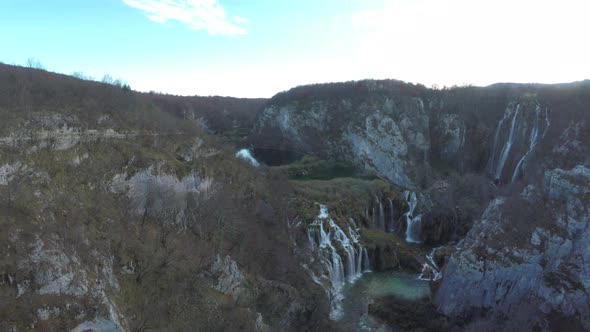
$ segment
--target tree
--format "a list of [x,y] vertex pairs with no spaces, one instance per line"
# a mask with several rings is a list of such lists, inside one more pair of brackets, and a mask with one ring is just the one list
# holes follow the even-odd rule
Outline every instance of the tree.
[[31,57],[32,58],[27,59],[26,65],[30,68],[43,70],[45,69],[44,67],[39,60]]

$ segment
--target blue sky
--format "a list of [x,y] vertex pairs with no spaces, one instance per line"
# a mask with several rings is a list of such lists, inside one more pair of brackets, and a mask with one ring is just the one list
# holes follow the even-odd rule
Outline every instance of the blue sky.
[[106,74],[127,81],[133,89],[187,95],[228,95],[242,97],[269,97],[278,92],[301,84],[374,78],[393,78],[430,85],[476,84],[485,85],[502,81],[556,83],[590,78],[590,48],[587,35],[590,30],[587,18],[590,8],[587,0],[314,0],[0,0],[0,62],[24,65],[28,58],[37,58],[48,70],[69,74],[79,71],[99,79]]

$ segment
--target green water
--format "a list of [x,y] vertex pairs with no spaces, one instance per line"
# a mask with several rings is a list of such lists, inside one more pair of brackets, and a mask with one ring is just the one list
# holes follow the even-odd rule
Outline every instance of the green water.
[[363,275],[359,280],[352,284],[347,285],[343,291],[344,298],[342,304],[342,317],[338,322],[341,327],[346,331],[392,331],[389,327],[380,325],[368,315],[368,305],[375,299],[384,296],[392,295],[407,300],[417,300],[430,296],[430,290],[428,281],[419,280],[416,275],[402,272],[371,272]]

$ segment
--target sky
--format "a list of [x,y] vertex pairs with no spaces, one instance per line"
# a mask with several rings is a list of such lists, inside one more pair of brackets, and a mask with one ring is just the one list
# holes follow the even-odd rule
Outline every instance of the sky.
[[560,83],[590,78],[590,0],[224,0],[0,0],[0,63],[25,65],[28,59],[37,59],[47,70],[67,74],[78,72],[100,80],[105,74],[124,80],[135,90],[160,92],[181,95],[217,95],[241,97],[268,97],[297,85],[365,79],[397,79],[429,86],[475,85],[482,86],[500,82],[517,82]]

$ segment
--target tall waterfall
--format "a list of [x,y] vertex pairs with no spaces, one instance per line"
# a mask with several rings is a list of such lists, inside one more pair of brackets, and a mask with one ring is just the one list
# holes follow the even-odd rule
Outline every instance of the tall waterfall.
[[394,213],[394,209],[393,202],[392,200],[388,198],[390,210],[390,218],[389,225],[387,229],[387,231],[391,232],[395,232],[396,226],[395,228]]
[[307,235],[311,249],[317,253],[327,273],[327,277],[329,281],[329,287],[327,290],[330,296],[332,308],[330,316],[333,319],[338,319],[341,314],[342,287],[347,283],[353,282],[369,269],[368,252],[360,243],[360,236],[354,222],[348,226],[348,234],[329,217],[328,208],[324,205],[320,205],[320,212],[315,221],[307,227]]
[[394,230],[392,230],[393,220],[393,202],[389,199],[390,206],[390,210],[392,214],[390,221],[386,221],[386,216],[385,212],[386,206],[384,206],[382,199],[378,196],[374,196],[374,203],[371,203],[372,207],[371,208],[372,213],[370,218],[371,222],[370,227],[374,229],[380,230],[386,232],[390,232]]
[[[529,138],[529,147],[526,153],[522,157],[517,164],[514,171],[511,181],[513,184],[518,177],[519,172],[523,163],[527,158],[533,151],[539,141],[540,114],[542,111],[538,104],[535,110],[535,114],[534,125]],[[545,128],[541,137],[544,138],[550,126],[549,112],[545,109]]]
[[518,116],[520,109],[520,104],[517,106],[512,119],[511,126],[508,138],[500,154],[497,166],[494,173],[496,179],[500,179],[504,166],[508,157],[513,144],[514,132],[515,127]]
[[503,127],[504,122],[508,119],[508,110],[507,110],[504,115],[504,116],[499,122],[495,133],[492,153],[490,159],[488,163],[488,169],[490,173],[494,173],[495,172],[496,162],[496,155],[498,148],[498,142],[500,134],[500,132]]
[[[518,177],[524,164],[539,142],[545,135],[550,125],[549,114],[547,109],[543,110],[538,103],[536,104],[526,103],[528,104],[510,104],[507,108],[502,119],[499,122],[495,132],[491,156],[488,162],[488,171],[496,180],[501,181],[511,180],[513,183]],[[545,121],[541,121],[544,116]]]
[[406,242],[417,243],[421,243],[421,215],[414,216],[414,212],[417,204],[417,197],[415,192],[404,191],[404,196],[407,203],[409,207],[409,211],[405,213],[406,223],[407,223],[406,234]]
[[442,279],[442,274],[439,268],[434,260],[434,255],[438,248],[434,248],[430,254],[426,255],[426,261],[423,266],[422,270],[418,278],[422,280],[436,281]]
[[383,231],[387,230],[386,229],[385,224],[385,218],[383,205],[381,199],[379,199],[379,223],[378,228]]

